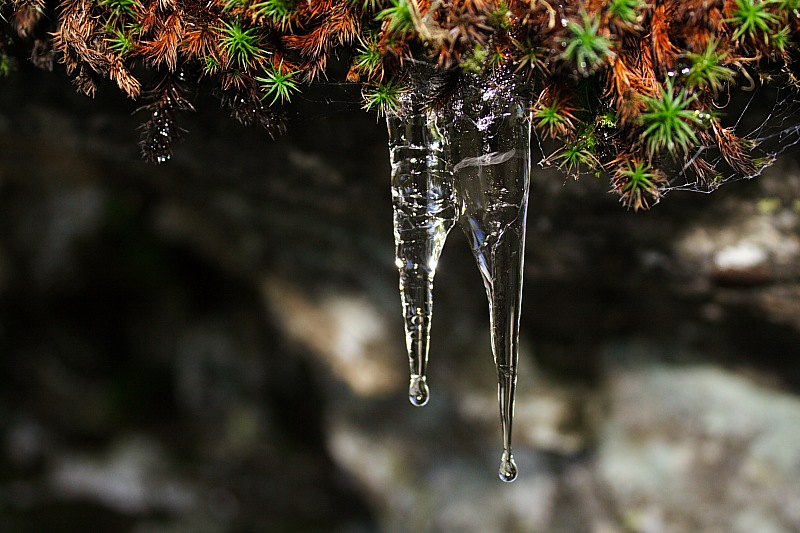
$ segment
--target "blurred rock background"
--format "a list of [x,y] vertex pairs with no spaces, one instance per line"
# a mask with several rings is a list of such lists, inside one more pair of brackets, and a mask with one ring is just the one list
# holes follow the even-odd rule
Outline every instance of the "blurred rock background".
[[74,93],[65,76],[23,69],[0,84],[0,532],[393,532],[788,533],[800,531],[800,174],[796,155],[787,154],[761,179],[730,184],[712,195],[674,192],[647,214],[624,211],[603,180],[587,177],[574,184],[551,172],[536,172],[531,189],[515,454],[521,474],[511,486],[497,480],[500,439],[485,295],[464,239],[454,231],[438,268],[430,371],[432,401],[422,410],[406,401],[407,371],[393,251],[384,125],[358,109],[357,88],[332,84],[303,96],[285,136],[273,141],[262,131],[238,126],[211,98],[199,97],[173,161],[157,167],[138,160],[135,105],[107,86],[94,101]]

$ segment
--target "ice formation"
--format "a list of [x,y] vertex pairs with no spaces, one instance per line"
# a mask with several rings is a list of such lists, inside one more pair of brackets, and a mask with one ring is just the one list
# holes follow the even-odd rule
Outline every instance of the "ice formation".
[[387,117],[392,173],[392,189],[396,250],[411,375],[410,398],[414,405],[424,405],[429,397],[426,377],[433,299],[433,280],[437,263],[450,230],[457,222],[467,237],[485,285],[490,311],[491,342],[497,373],[503,449],[499,474],[502,481],[513,481],[517,474],[512,452],[512,428],[517,371],[519,326],[522,291],[526,214],[530,169],[530,122],[523,99],[516,95],[513,84],[500,78],[487,80],[468,74],[461,80],[456,104],[449,106],[426,106],[424,91],[412,90],[403,97],[402,107]]

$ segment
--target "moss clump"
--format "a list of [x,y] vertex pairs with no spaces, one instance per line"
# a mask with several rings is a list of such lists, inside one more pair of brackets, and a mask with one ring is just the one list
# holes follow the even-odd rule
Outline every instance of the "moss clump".
[[[581,0],[453,0],[446,2],[423,0],[98,0],[7,0],[1,4],[0,74],[8,74],[13,64],[7,43],[13,40],[31,45],[33,62],[49,68],[58,59],[83,93],[94,94],[100,78],[110,79],[132,98],[145,97],[145,110],[169,110],[156,127],[143,127],[142,150],[147,160],[162,161],[169,157],[171,143],[181,129],[169,124],[179,112],[191,109],[185,87],[209,79],[232,115],[246,124],[260,124],[274,134],[283,130],[280,107],[288,105],[301,88],[328,75],[328,59],[335,54],[352,58],[347,80],[364,84],[365,107],[390,113],[406,80],[406,65],[426,62],[445,74],[507,72],[529,95],[538,95],[532,102],[533,124],[540,134],[564,143],[562,167],[572,173],[607,172],[626,206],[642,207],[637,185],[625,185],[630,161],[645,161],[649,169],[671,165],[694,170],[699,182],[712,183],[719,172],[702,157],[704,149],[713,148],[736,172],[753,173],[760,169],[742,138],[719,122],[720,113],[711,111],[727,106],[731,86],[750,84],[754,78],[787,85],[798,78],[792,73],[800,28],[798,0]],[[585,124],[603,124],[603,135],[588,135]],[[447,95],[431,93],[431,102],[441,104]],[[644,187],[656,202],[660,188]]]

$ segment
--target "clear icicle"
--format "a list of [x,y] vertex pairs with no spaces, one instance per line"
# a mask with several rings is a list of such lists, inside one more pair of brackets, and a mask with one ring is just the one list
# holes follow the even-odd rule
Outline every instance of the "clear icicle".
[[411,93],[404,97],[403,106],[396,113],[387,115],[391,169],[391,183],[396,251],[396,263],[400,277],[399,285],[405,323],[406,340],[410,369],[409,399],[413,405],[424,406],[430,397],[426,379],[433,300],[433,283],[437,265],[448,233],[455,224],[455,208],[450,174],[446,167],[441,136],[419,102],[419,95]]
[[517,477],[517,469],[513,458],[511,441],[517,371],[519,326],[522,290],[525,230],[530,168],[530,122],[523,107],[511,90],[500,85],[487,86],[475,78],[464,92],[459,109],[439,118],[446,127],[459,212],[459,224],[468,238],[485,285],[490,309],[491,341],[498,378],[498,393],[503,441],[503,450],[499,474],[502,481],[511,482]]

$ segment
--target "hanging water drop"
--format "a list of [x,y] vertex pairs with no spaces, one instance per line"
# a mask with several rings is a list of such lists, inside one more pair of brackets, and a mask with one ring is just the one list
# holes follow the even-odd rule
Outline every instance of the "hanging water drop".
[[516,464],[512,455],[504,452],[501,458],[501,464],[498,472],[500,479],[504,482],[513,482],[516,478],[518,473]]
[[409,399],[412,404],[416,406],[423,406],[429,401],[429,389],[426,381],[426,376],[423,376],[412,374],[410,380],[409,395]]
[[396,262],[400,277],[399,286],[405,323],[405,332],[410,371],[409,401],[416,406],[423,406],[428,402],[429,394],[426,375],[433,304],[433,282],[436,269],[447,235],[455,224],[455,208],[450,175],[446,168],[441,136],[421,104],[421,95],[413,91],[404,95],[401,107],[387,117],[389,140]]
[[488,101],[480,97],[487,91],[479,77],[472,77],[468,88],[463,91],[464,100],[461,113],[441,113],[437,118],[445,129],[459,214],[458,222],[469,241],[486,289],[490,312],[491,343],[496,367],[503,447],[500,475],[504,481],[513,481],[517,472],[512,453],[512,429],[517,372],[519,325],[522,292],[525,228],[530,168],[530,123],[525,106],[514,94],[513,86],[493,81],[497,86],[496,97]]

